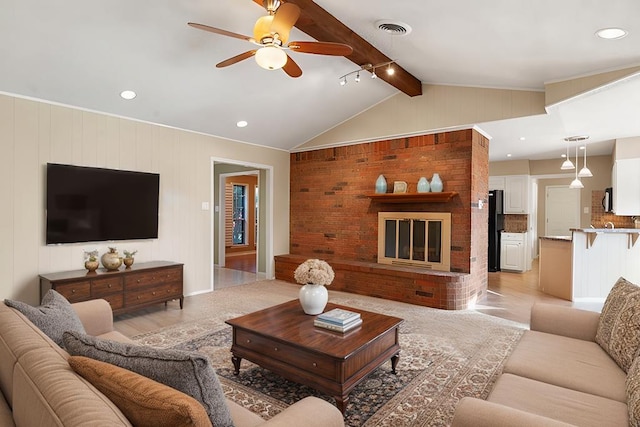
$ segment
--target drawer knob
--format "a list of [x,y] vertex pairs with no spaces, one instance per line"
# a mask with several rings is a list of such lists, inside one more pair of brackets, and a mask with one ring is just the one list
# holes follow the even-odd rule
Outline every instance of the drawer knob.
[[137,296],[138,301],[141,297],[139,296]]
[[112,288],[112,284],[108,284],[108,288]]
[[278,351],[278,348],[276,347],[275,346],[274,351]]
[[317,367],[317,363],[315,362],[311,364],[314,366],[312,367]]
[[73,293],[76,293],[76,290],[74,289],[73,288],[71,292]]
[[140,283],[142,281],[139,279],[137,279],[137,283]]
[[152,276],[152,280],[156,280],[155,275],[153,278]]
[[154,295],[155,297],[156,293],[155,291],[151,293],[153,294],[151,295]]
[[246,340],[247,343],[251,343],[251,340],[249,339]]

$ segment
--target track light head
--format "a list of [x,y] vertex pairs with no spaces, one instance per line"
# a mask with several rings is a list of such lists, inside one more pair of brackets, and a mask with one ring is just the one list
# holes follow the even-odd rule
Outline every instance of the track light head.
[[387,69],[386,71],[387,75],[391,76],[392,75],[395,73],[395,69],[390,65],[392,64],[389,64]]
[[359,83],[360,82],[360,78],[359,71],[356,75],[355,79],[354,79],[356,83]]
[[340,81],[340,85],[343,86],[347,84],[347,82],[346,77],[342,77],[344,78]]

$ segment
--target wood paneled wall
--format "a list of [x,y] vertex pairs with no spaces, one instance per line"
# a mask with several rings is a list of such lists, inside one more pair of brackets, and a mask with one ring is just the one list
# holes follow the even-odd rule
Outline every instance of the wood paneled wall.
[[[138,249],[137,261],[169,260],[185,263],[185,294],[209,291],[211,282],[211,212],[201,210],[202,201],[211,201],[211,157],[254,163],[273,168],[274,191],[271,197],[274,206],[289,206],[289,153],[161,126],[0,94],[0,298],[18,299],[34,304],[39,302],[38,274],[42,273],[83,268],[83,250],[98,249],[102,254],[110,244],[120,249]],[[48,246],[44,243],[46,162],[51,162],[160,173],[159,238],[154,240]],[[287,209],[275,214],[272,234],[274,254],[288,253],[289,218]]]

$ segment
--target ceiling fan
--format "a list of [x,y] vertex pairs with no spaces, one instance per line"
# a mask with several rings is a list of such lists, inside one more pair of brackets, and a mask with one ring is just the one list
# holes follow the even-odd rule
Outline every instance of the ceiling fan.
[[264,0],[263,4],[269,14],[257,19],[253,29],[253,37],[251,37],[202,24],[188,22],[189,26],[206,31],[226,36],[245,40],[259,47],[258,48],[242,53],[216,64],[216,68],[223,68],[254,56],[259,66],[269,70],[282,69],[291,77],[296,78],[302,75],[302,71],[295,61],[284,50],[304,53],[339,56],[349,56],[353,51],[352,47],[341,43],[306,41],[296,41],[288,42],[290,32],[300,15],[300,9],[297,5],[290,3],[282,3],[278,0]]

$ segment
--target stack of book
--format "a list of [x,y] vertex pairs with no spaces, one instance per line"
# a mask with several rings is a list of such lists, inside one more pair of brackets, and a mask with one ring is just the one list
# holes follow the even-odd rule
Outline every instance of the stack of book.
[[362,324],[361,314],[359,313],[337,308],[318,315],[314,321],[315,326],[338,332],[346,332]]

